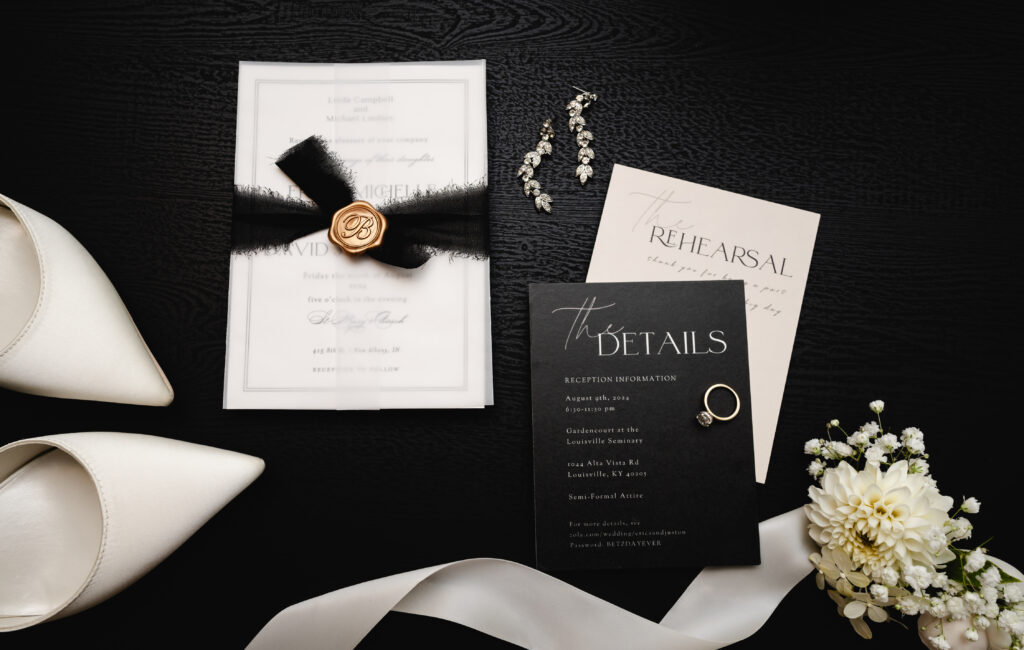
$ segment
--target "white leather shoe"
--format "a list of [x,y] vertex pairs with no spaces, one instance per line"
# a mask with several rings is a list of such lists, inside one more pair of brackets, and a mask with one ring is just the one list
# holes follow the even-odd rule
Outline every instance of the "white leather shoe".
[[18,441],[0,448],[0,631],[17,630],[84,610],[121,591],[157,565],[262,473],[265,464],[259,458],[206,446],[140,434],[90,432],[52,435]]
[[68,232],[49,218],[0,194],[0,387],[43,396],[161,406],[173,401],[173,391],[108,278],[81,244]]

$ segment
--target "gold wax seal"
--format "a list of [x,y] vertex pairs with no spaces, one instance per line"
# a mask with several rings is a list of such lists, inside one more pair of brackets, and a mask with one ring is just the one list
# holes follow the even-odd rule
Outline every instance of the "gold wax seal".
[[332,222],[329,232],[329,239],[345,251],[349,253],[357,254],[380,245],[387,226],[386,218],[368,202],[357,200],[336,212],[333,216]]

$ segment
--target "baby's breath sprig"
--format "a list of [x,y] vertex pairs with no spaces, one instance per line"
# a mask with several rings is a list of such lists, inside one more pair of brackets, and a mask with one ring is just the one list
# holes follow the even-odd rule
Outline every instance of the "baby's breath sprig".
[[[806,441],[804,449],[805,453],[816,457],[808,468],[808,473],[815,478],[822,476],[825,470],[844,461],[859,469],[870,463],[884,469],[902,460],[907,460],[910,473],[926,474],[929,469],[922,432],[917,427],[909,427],[903,430],[899,436],[891,432],[885,432],[880,418],[885,406],[883,400],[875,400],[868,404],[876,419],[865,423],[851,433],[842,428],[838,419],[833,419],[826,424],[826,438],[816,438]],[[833,430],[839,432],[845,440],[835,440],[832,436]]]

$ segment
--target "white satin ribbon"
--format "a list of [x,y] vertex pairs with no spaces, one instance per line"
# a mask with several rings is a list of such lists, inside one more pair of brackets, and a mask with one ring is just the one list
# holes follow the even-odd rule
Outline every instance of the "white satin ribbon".
[[247,650],[273,650],[284,647],[300,650],[339,650],[353,648],[391,610],[449,620],[526,648],[585,648],[591,650],[618,650],[624,647],[684,650],[715,650],[750,636],[764,624],[789,590],[812,570],[807,556],[816,550],[806,532],[806,520],[800,508],[760,523],[761,565],[755,566],[706,568],[701,572],[659,624],[643,618],[527,566],[499,559],[471,559],[407,572],[347,587],[291,606],[275,616],[250,643]]

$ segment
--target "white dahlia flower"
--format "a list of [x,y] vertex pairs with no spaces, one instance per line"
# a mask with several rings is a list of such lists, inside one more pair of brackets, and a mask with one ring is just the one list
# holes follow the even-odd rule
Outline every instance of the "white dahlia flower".
[[935,552],[929,548],[928,537],[932,528],[944,526],[954,502],[951,498],[940,494],[933,484],[920,474],[908,474],[908,462],[900,461],[883,471],[877,466],[868,466],[859,472],[845,461],[825,472],[821,480],[821,487],[813,486],[809,489],[810,504],[803,506],[810,523],[810,536],[825,549],[838,550],[849,556],[855,566],[872,578],[880,579],[885,568],[894,567],[902,573],[903,569],[915,566],[933,567],[951,561],[955,557],[946,546]]

